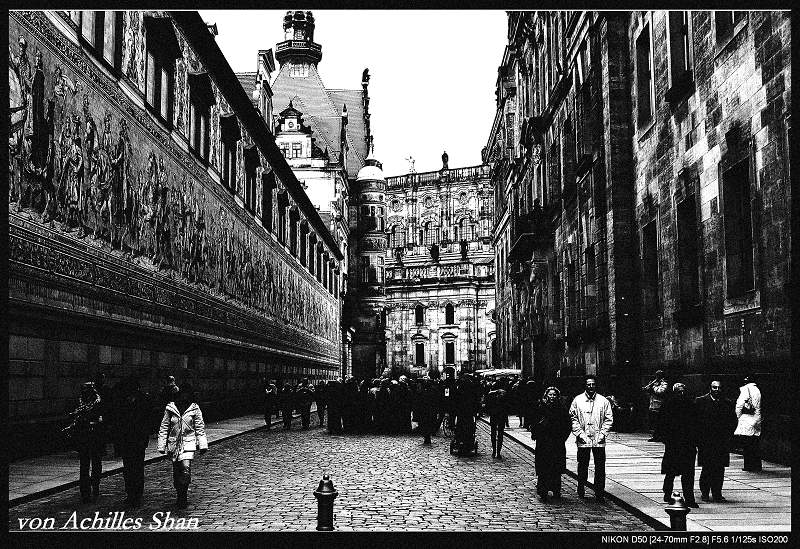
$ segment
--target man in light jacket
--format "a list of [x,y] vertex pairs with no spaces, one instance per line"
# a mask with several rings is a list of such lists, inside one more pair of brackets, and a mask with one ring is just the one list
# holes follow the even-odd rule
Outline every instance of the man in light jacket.
[[572,425],[572,431],[576,438],[578,469],[578,497],[585,498],[585,486],[588,476],[588,468],[590,453],[594,456],[595,473],[594,478],[594,489],[597,502],[604,502],[605,468],[605,448],[606,438],[613,422],[612,408],[608,400],[596,392],[596,376],[587,374],[585,381],[585,392],[578,395],[574,398],[570,407],[570,413]]

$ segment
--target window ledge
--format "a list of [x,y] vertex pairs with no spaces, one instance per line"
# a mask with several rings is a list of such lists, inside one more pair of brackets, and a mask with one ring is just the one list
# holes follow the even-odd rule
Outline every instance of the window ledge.
[[680,102],[695,92],[695,85],[692,71],[688,70],[678,77],[671,87],[665,92],[665,100],[673,107]]
[[725,298],[723,306],[723,316],[738,314],[754,310],[760,308],[760,291],[756,290],[750,290],[745,295],[734,298]]
[[650,122],[640,128],[637,129],[637,141],[641,141],[650,136],[649,134],[655,125],[655,117]]
[[747,25],[748,20],[747,16],[735,26],[729,37],[723,38],[721,42],[717,42],[716,47],[715,61],[727,50],[729,45],[734,41]]

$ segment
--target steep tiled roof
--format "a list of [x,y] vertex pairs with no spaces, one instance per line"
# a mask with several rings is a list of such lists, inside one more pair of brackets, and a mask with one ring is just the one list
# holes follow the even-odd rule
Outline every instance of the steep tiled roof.
[[363,94],[363,90],[328,90],[331,97],[335,103],[337,108],[341,111],[342,105],[346,104],[348,111],[348,135],[350,142],[349,144],[351,151],[355,151],[359,159],[359,169],[363,164],[368,155],[368,144],[366,141],[366,126],[364,118],[364,110],[362,100]]
[[257,105],[257,101],[252,98],[252,93],[256,86],[256,79],[257,73],[253,72],[244,72],[242,73],[235,73],[237,78],[248,95],[254,105]]
[[305,123],[311,125],[320,148],[328,147],[332,160],[338,160],[340,151],[339,140],[342,106],[347,103],[348,115],[348,123],[347,132],[349,147],[347,163],[349,176],[355,179],[367,155],[367,146],[364,141],[365,129],[360,90],[327,90],[320,78],[315,66],[311,65],[308,77],[291,77],[288,73],[290,65],[286,64],[281,69],[272,86],[273,92],[273,106],[275,110],[282,109],[289,105],[289,101],[293,101],[296,108],[302,112]]

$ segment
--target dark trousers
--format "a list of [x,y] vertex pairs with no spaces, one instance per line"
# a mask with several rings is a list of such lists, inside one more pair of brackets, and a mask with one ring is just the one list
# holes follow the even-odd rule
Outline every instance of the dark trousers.
[[[79,450],[80,466],[80,480],[79,482],[82,499],[88,499],[93,491],[96,496],[99,492],[99,487],[102,470],[102,459],[104,448],[102,444],[98,442],[93,442],[83,445]],[[91,466],[91,476],[90,473],[90,464]]]
[[491,439],[493,451],[493,455],[500,455],[502,449],[504,428],[507,420],[507,415],[490,415],[490,421]]
[[332,434],[338,434],[342,432],[342,418],[339,409],[329,407],[328,412],[328,432]]
[[275,406],[273,402],[269,401],[265,404],[264,415],[265,423],[268,430],[271,425],[271,421],[272,417],[275,412]]
[[663,440],[662,429],[662,425],[663,421],[662,419],[662,415],[659,410],[649,410],[649,419],[650,427],[653,429],[652,438],[658,441]]
[[292,417],[292,410],[290,409],[284,409],[283,411],[282,409],[282,414],[284,429],[290,430],[291,429]]
[[743,470],[753,472],[759,472],[762,470],[762,466],[760,450],[760,437],[756,436],[741,436],[740,438],[742,446],[744,463],[743,466]]
[[301,424],[303,429],[307,429],[310,424],[310,407],[306,408],[305,407],[300,410],[301,418]]
[[326,405],[321,405],[318,401],[317,406],[317,413],[319,421],[319,426],[323,426],[325,417],[325,413]]
[[604,497],[605,476],[605,447],[594,447],[590,448],[577,448],[578,474],[578,492],[582,493],[588,478],[588,469],[590,453],[593,455],[595,468],[594,481],[594,488],[595,496],[600,497]]
[[179,502],[186,501],[191,478],[191,460],[173,461],[173,480],[176,490]]
[[123,474],[124,478],[126,495],[131,502],[137,502],[141,500],[143,494],[144,484],[144,473],[145,447],[140,445],[123,445],[120,450],[122,455],[123,467]]
[[[695,502],[694,491],[694,466],[687,468],[681,475],[681,484],[684,500],[687,504]],[[666,496],[670,496],[673,490],[674,480],[676,475],[668,475],[665,475],[663,486],[663,491]]]
[[709,492],[716,498],[720,496],[724,479],[724,471],[725,467],[722,465],[715,465],[713,466],[702,466],[699,482],[700,491],[704,496],[708,496]]

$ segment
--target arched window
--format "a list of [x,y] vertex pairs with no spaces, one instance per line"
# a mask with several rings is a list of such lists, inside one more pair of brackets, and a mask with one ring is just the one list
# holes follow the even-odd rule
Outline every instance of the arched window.
[[422,305],[417,305],[415,308],[415,324],[420,325],[424,324],[424,309]]
[[455,324],[454,315],[454,306],[451,304],[447,304],[445,308],[445,324],[450,325]]

